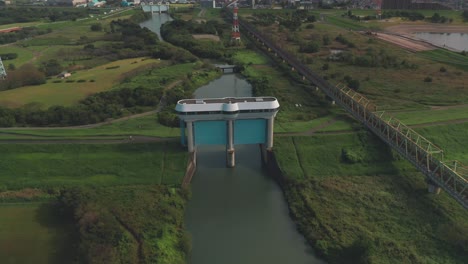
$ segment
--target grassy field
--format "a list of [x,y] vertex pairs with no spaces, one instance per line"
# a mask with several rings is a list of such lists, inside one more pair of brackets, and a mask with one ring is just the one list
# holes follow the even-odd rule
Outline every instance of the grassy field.
[[468,146],[468,139],[467,135],[468,127],[468,123],[464,123],[460,124],[453,124],[449,125],[419,128],[414,129],[419,133],[438,146],[444,150],[444,156],[445,160],[457,160],[461,162],[466,165],[468,164],[468,149],[465,147]]
[[452,120],[464,119],[468,118],[468,106],[462,105],[464,106],[449,108],[444,108],[429,110],[410,111],[404,112],[395,112],[391,114],[407,125],[412,125],[428,123],[435,122],[447,121]]
[[116,61],[87,70],[74,73],[71,77],[62,80],[57,78],[49,79],[45,85],[32,86],[28,86],[0,92],[0,105],[10,107],[19,107],[31,103],[38,103],[44,108],[54,105],[62,105],[66,106],[71,105],[88,96],[95,93],[111,89],[115,85],[119,83],[119,79],[125,73],[152,64],[161,62],[155,59],[135,58]]
[[468,71],[468,57],[460,54],[443,49],[434,49],[436,50],[422,51],[417,53],[417,55],[423,58],[425,58],[430,59],[437,62],[448,64],[466,71]]
[[49,204],[45,203],[0,203],[0,257],[2,264],[32,263],[43,264],[52,264],[71,263],[77,248],[73,248],[73,239],[69,224],[65,223],[59,218],[54,218],[57,214]]
[[164,143],[136,143],[108,145],[87,144],[55,144],[51,145],[43,144],[38,145],[30,144],[0,144],[1,152],[5,154],[0,162],[2,169],[0,173],[0,186],[9,189],[20,189],[28,187],[47,188],[78,186],[104,186],[138,184],[166,184],[178,186],[185,173],[186,161],[186,153],[180,146],[178,142],[168,142]]

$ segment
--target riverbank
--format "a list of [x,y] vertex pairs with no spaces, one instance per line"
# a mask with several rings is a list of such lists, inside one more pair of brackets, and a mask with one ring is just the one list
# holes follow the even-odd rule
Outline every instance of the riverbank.
[[[467,250],[466,238],[468,214],[459,204],[444,193],[436,196],[428,193],[425,179],[407,162],[398,158],[385,144],[366,132],[350,134],[302,137],[281,137],[276,140],[275,154],[280,169],[279,178],[290,208],[290,213],[297,224],[300,231],[319,254],[330,263],[386,263],[405,262],[409,260],[413,263],[463,263]],[[347,160],[343,153],[350,153],[358,157],[358,161]]]

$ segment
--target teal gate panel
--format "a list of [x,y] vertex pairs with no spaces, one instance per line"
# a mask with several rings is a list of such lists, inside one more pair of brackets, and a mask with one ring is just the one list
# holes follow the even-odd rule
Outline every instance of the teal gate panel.
[[225,145],[227,142],[227,123],[224,119],[220,121],[198,121],[194,122],[194,136],[195,142],[194,140],[195,145],[204,145],[202,144],[211,145]]
[[267,135],[267,119],[246,119],[244,120],[235,120],[234,127],[234,144],[262,144],[266,143]]

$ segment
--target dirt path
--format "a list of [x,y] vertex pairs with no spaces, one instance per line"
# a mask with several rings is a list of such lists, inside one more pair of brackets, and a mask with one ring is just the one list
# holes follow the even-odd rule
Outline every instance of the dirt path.
[[406,36],[396,34],[382,33],[379,32],[374,35],[377,38],[396,45],[406,49],[412,51],[416,52],[421,51],[436,49],[437,47],[426,42],[417,40]]
[[84,139],[55,139],[12,139],[0,140],[0,144],[120,144],[143,143],[160,142],[177,141],[180,139],[176,138],[167,138],[144,136],[136,136],[126,137],[122,139],[117,139],[113,138],[108,140],[108,137],[103,136],[101,137],[94,137],[91,139],[82,138]]

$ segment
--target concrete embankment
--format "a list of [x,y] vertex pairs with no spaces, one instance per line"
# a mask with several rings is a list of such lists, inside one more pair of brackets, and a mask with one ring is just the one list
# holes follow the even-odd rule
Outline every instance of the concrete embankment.
[[182,188],[187,188],[190,183],[192,178],[195,173],[196,169],[196,151],[190,153],[189,154],[186,171],[182,184]]

